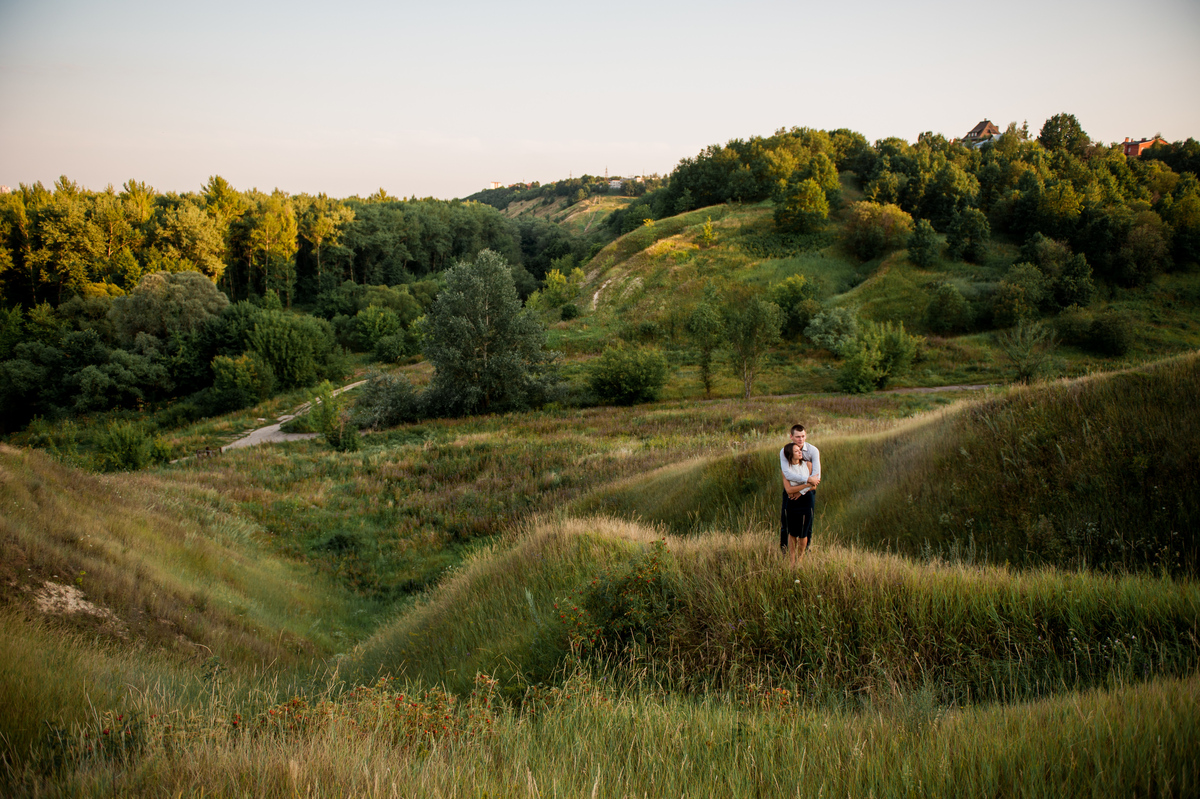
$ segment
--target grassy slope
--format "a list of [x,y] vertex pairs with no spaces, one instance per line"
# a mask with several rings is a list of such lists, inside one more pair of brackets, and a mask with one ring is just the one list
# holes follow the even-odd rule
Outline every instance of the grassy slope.
[[[1195,575],[1200,524],[1200,419],[1195,412],[1195,391],[1200,382],[1200,355],[1191,354],[1118,373],[1016,389],[876,435],[834,435],[815,429],[815,442],[821,446],[827,481],[820,491],[819,536],[920,554],[927,543],[940,553],[978,548],[978,554],[1000,562],[1149,566]],[[708,527],[741,529],[748,519],[769,518],[776,506],[777,450],[774,444],[757,451],[672,466],[582,499],[576,507],[582,512],[618,513],[662,523],[677,531]]]
[[[1200,661],[1194,642],[1200,631],[1200,588],[1159,578],[1104,576],[1048,570],[1024,573],[935,562],[925,563],[827,545],[795,576],[784,568],[769,544],[772,531],[760,529],[747,534],[667,539],[667,553],[657,570],[644,570],[646,586],[624,584],[622,596],[646,597],[665,591],[673,610],[644,629],[649,638],[632,670],[649,670],[654,681],[674,687],[737,689],[751,683],[783,686],[815,702],[839,705],[849,697],[929,690],[942,702],[1027,696],[1118,679],[1190,672]],[[343,665],[343,674],[370,681],[383,673],[446,683],[452,690],[468,692],[477,672],[491,673],[518,697],[526,685],[548,680],[566,656],[571,635],[604,637],[613,631],[582,609],[598,583],[646,564],[650,543],[662,535],[652,527],[599,518],[539,521],[512,546],[481,554],[419,604],[362,645]]]
[[[130,690],[166,679],[187,682],[197,663],[209,661],[248,671],[273,665],[277,671],[306,666],[342,646],[340,627],[350,627],[359,600],[313,580],[309,569],[283,561],[257,543],[261,532],[213,492],[181,489],[148,474],[95,476],[58,463],[37,452],[0,446],[0,616],[6,653],[0,658],[0,695],[4,700],[5,755],[26,749],[43,722],[63,723],[87,711],[86,693],[97,704],[115,703]],[[84,613],[42,617],[35,609],[36,596],[47,582],[80,589],[84,599],[108,614]],[[54,681],[45,680],[47,668],[53,668]]]
[[[587,359],[621,335],[675,351],[666,397],[698,396],[698,383],[683,334],[683,319],[706,281],[747,283],[765,288],[790,276],[801,274],[817,286],[819,298],[830,304],[855,308],[867,319],[902,321],[911,332],[928,333],[924,318],[932,283],[945,280],[955,284],[971,299],[987,295],[1002,278],[1017,255],[1016,247],[997,240],[987,261],[980,265],[941,260],[926,271],[910,264],[903,249],[861,264],[838,240],[845,209],[833,215],[824,236],[809,249],[773,257],[755,256],[753,242],[773,234],[771,203],[746,206],[732,204],[699,209],[640,228],[612,242],[585,267],[588,278],[575,304],[584,312],[575,320],[553,324],[549,343],[568,356],[568,374],[579,377]],[[1134,345],[1127,357],[1115,360],[1071,347],[1061,347],[1050,365],[1050,373],[1075,376],[1200,347],[1200,273],[1166,274],[1145,288],[1115,290],[1097,300],[1092,311],[1116,308],[1131,319]],[[991,332],[945,338],[933,336],[918,363],[897,385],[926,386],[1007,381],[1012,369],[997,347]],[[825,355],[788,342],[769,357],[758,387],[764,393],[783,393],[798,383],[819,391],[835,390],[834,372]],[[708,248],[700,247],[700,226],[711,216],[718,241]],[[719,396],[737,396],[737,381],[721,379],[716,389]],[[854,188],[844,181],[843,191],[847,204],[857,197]]]

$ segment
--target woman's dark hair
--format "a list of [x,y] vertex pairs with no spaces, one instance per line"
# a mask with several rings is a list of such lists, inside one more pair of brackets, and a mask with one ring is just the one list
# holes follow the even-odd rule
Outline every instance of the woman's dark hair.
[[786,461],[790,464],[792,461],[796,445],[793,443],[787,443],[784,448],[784,454]]

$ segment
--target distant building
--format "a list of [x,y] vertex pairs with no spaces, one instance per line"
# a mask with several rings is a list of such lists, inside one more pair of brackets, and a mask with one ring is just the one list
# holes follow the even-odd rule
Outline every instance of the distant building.
[[502,187],[502,182],[492,181],[489,185],[489,189],[497,189]]
[[611,179],[608,184],[608,188],[611,190],[619,190],[624,186],[624,181],[620,179]]
[[6,185],[0,185],[0,194],[8,194],[12,191],[10,187]]
[[1164,144],[1168,143],[1164,140],[1158,137],[1133,141],[1130,137],[1126,137],[1123,144],[1124,154],[1128,157],[1139,157],[1147,149],[1159,143]]
[[964,143],[974,147],[979,147],[988,142],[1000,136],[1001,132],[999,128],[988,120],[984,119],[965,135],[963,139]]

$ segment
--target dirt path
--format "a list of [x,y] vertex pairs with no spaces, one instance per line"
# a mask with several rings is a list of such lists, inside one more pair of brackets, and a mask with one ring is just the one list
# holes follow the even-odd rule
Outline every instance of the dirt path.
[[[319,434],[313,433],[283,433],[280,428],[285,423],[308,410],[310,403],[305,403],[295,409],[294,413],[280,416],[275,424],[254,430],[241,438],[221,447],[222,452],[233,449],[238,449],[268,443],[283,442],[315,438]],[[335,396],[364,384],[367,380],[362,380],[337,389],[333,392]]]

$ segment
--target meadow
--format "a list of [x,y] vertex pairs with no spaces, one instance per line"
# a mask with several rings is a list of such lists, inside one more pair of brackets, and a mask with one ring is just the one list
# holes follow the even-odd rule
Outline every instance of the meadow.
[[[1,450],[6,606],[3,617],[4,777],[13,795],[766,795],[1191,795],[1200,771],[1196,675],[1200,613],[1192,537],[1171,557],[1158,544],[1193,532],[1196,355],[1084,378],[973,393],[774,397],[745,402],[672,400],[635,408],[563,409],[422,423],[367,435],[359,453],[336,453],[315,440],[274,445],[127,474],[91,475],[29,449]],[[827,462],[815,546],[800,572],[790,573],[775,552],[775,453],[787,425],[806,421]],[[1126,494],[1147,545],[1100,560],[1076,537],[1046,533],[1092,517],[1103,533],[1127,535],[1108,496],[1136,482],[1144,491]],[[46,581],[76,587],[101,613],[51,614],[35,611],[29,596]],[[1005,471],[1044,476],[1022,504],[1007,502]],[[1114,445],[1131,453],[1122,472],[1103,457]]]

